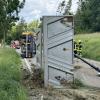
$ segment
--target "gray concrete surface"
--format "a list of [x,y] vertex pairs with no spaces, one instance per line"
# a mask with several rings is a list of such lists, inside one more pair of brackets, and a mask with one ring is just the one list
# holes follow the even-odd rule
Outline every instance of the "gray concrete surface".
[[[84,84],[88,86],[90,86],[100,88],[100,77],[98,76],[98,72],[96,71],[88,65],[81,61],[82,60],[76,59],[75,58],[74,63],[75,61],[74,66],[79,66],[80,68],[75,70],[74,73],[75,71],[75,78],[76,78],[80,79],[83,83]],[[98,67],[100,68],[100,62],[92,60],[86,59],[84,60],[86,60],[92,64],[93,64]]]
[[[27,69],[31,74],[32,72],[32,68],[36,66],[36,57],[35,54],[33,58],[23,58],[22,60],[23,66],[24,68],[22,69]],[[20,54],[21,56],[21,49],[16,49],[16,52]]]

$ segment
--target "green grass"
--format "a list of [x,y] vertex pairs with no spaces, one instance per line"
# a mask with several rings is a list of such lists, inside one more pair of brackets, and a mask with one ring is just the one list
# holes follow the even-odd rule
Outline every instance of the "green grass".
[[92,34],[83,34],[77,35],[75,36],[75,40],[82,40],[83,44],[83,55],[82,53],[83,57],[95,60],[100,61],[100,33],[94,33]]
[[21,62],[20,57],[15,51],[15,50],[7,48],[3,48],[2,50],[0,47],[0,100],[27,100],[26,93],[25,89],[24,88],[21,84],[20,82],[21,78],[21,71],[20,66],[21,68]]

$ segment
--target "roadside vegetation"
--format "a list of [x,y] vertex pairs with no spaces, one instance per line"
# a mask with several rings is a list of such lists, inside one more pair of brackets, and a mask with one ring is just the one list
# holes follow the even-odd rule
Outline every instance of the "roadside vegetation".
[[77,41],[78,40],[82,40],[83,48],[82,52],[84,53],[82,53],[83,57],[95,60],[100,61],[100,33],[94,33],[92,34],[79,34],[75,36],[75,40]]
[[1,49],[0,47],[0,100],[27,100],[26,96],[26,92],[24,88],[21,84],[21,64],[20,57],[13,49],[7,48],[3,48]]

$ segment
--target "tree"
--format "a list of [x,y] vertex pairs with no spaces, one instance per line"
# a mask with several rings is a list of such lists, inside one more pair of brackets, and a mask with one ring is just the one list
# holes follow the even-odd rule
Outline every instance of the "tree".
[[70,10],[71,10],[72,2],[72,0],[69,0],[67,3],[66,0],[65,0],[61,2],[58,7],[57,12],[62,13],[64,15],[71,15],[72,14]]
[[36,28],[37,29],[39,27],[40,23],[38,20],[33,20],[33,21],[29,23],[27,29],[29,31],[33,31],[34,33]]
[[39,27],[40,23],[38,20],[34,20],[28,24],[27,24],[23,18],[22,17],[19,23],[18,23],[14,26],[12,26],[11,30],[8,31],[8,33],[6,41],[8,44],[12,41],[10,40],[20,40],[20,38],[23,32],[28,32],[26,31],[35,32],[38,27]]
[[79,27],[83,32],[84,30],[87,31],[92,32],[96,32],[100,31],[100,0],[79,0],[79,5],[78,10],[76,15],[76,19],[80,21],[81,24],[78,25],[78,29]]
[[71,15],[72,14],[70,10],[71,10],[72,2],[72,0],[69,0],[66,6],[65,7],[64,15]]
[[8,33],[6,41],[8,43],[12,40],[20,40],[20,38],[22,34],[22,32],[27,31],[27,23],[24,22],[26,21],[22,18],[19,23],[14,26],[12,26],[11,30],[8,31]]
[[22,32],[28,31],[27,30],[27,23],[24,22],[26,21],[22,18],[20,22],[19,22],[17,26],[16,24],[16,31],[14,39],[15,39],[19,40],[22,34]]
[[19,18],[18,14],[23,7],[25,2],[25,0],[21,0],[23,1],[21,3],[20,0],[0,0],[0,33],[1,39],[3,35],[4,41],[5,44],[5,36],[6,36],[8,31],[14,23],[15,22],[18,20],[19,20]]

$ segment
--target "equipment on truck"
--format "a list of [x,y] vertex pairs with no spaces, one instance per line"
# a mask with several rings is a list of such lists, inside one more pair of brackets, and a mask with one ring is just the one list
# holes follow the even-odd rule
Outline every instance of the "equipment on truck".
[[23,57],[28,58],[32,58],[34,56],[32,55],[36,53],[35,41],[33,35],[33,33],[31,32],[24,32],[23,34],[22,32],[21,41],[21,52]]

